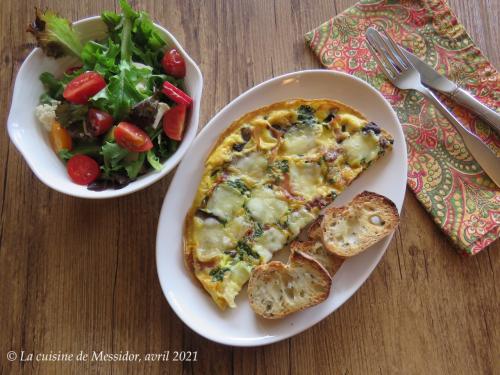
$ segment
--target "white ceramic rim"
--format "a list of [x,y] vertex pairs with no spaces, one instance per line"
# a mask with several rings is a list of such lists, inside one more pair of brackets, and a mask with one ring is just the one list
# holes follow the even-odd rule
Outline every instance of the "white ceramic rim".
[[[165,176],[172,170],[173,170],[182,159],[196,137],[199,125],[199,119],[203,86],[203,77],[199,67],[173,35],[168,30],[154,22],[155,27],[165,34],[168,39],[167,44],[174,44],[189,64],[191,64],[199,78],[199,91],[190,94],[194,100],[191,110],[191,125],[187,130],[179,147],[164,163],[161,171],[150,171],[128,185],[121,189],[109,189],[102,191],[91,191],[83,187],[85,189],[77,189],[70,191],[62,189],[40,173],[32,159],[23,150],[13,133],[13,109],[15,101],[20,95],[20,85],[18,78],[22,76],[26,67],[25,62],[33,56],[41,48],[37,47],[30,52],[23,62],[16,76],[7,125],[8,133],[11,140],[30,168],[40,181],[49,187],[61,193],[71,196],[88,199],[106,199],[124,196],[145,188],[153,184]],[[100,16],[92,16],[74,22],[73,25],[77,26],[89,22],[102,21]]]

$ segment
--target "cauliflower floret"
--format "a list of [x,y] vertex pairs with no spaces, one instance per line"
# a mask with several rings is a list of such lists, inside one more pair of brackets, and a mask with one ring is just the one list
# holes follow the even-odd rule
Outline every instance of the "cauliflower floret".
[[42,104],[38,105],[35,109],[35,115],[42,124],[47,131],[51,130],[52,125],[56,118],[56,114],[55,111],[57,107],[61,102],[54,100],[49,104]]

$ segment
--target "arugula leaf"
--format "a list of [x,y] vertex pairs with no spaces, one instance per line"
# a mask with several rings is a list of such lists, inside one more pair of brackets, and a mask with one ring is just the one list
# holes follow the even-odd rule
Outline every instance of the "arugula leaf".
[[150,67],[135,63],[130,64],[132,65],[125,67],[128,69],[126,73],[127,78],[134,84],[135,89],[143,95],[148,97],[153,94],[152,89],[152,85],[150,84],[152,75],[152,68]]
[[120,46],[112,41],[111,39],[108,39],[107,44],[102,44],[92,41],[86,43],[82,51],[81,58],[84,63],[86,72],[88,70],[96,71],[101,74],[108,80],[112,76],[120,72],[118,64],[118,57],[120,53]]
[[136,12],[128,5],[126,1],[121,1],[120,5],[122,8],[124,15],[113,13],[115,12],[102,12],[101,18],[108,28],[110,38],[116,43],[121,44],[124,37],[125,19],[131,20],[130,46],[131,60],[151,66],[156,74],[161,74],[163,71],[161,65],[161,61],[166,43],[162,36],[157,30],[149,16],[146,12]]
[[121,15],[111,11],[105,11],[101,13],[101,18],[108,28],[108,31],[111,33],[116,32],[116,29],[120,24],[122,18]]
[[104,174],[108,176],[117,171],[123,168],[121,161],[129,154],[129,152],[115,143],[111,142],[105,142],[101,149],[101,154],[103,157],[104,163],[103,170]]
[[161,60],[163,56],[163,50],[166,44],[162,36],[158,32],[148,14],[144,12],[140,12],[133,25],[132,39],[133,43],[132,51],[134,61],[140,61],[154,68],[154,71],[158,73],[162,73]]
[[158,157],[154,152],[152,149],[147,152],[147,158],[148,162],[154,169],[158,171],[161,170],[163,166]]
[[[122,9],[123,13],[119,26],[115,24],[117,18],[108,12],[105,16],[107,25],[112,25],[115,31],[120,26],[120,48],[118,70],[115,75],[110,76],[107,87],[92,98],[91,99],[95,106],[112,114],[113,118],[118,121],[126,117],[132,107],[153,94],[152,88],[155,83],[156,78],[152,79],[153,68],[149,66],[140,66],[132,62],[132,57],[134,44],[132,40],[132,35],[133,29],[139,27],[135,22],[138,18],[143,20],[140,22],[145,22],[145,16],[140,13],[135,12],[125,0],[120,0],[120,5]],[[113,46],[117,44],[112,41],[105,55],[104,65],[109,64],[113,67],[115,66],[114,61],[109,61],[117,57],[117,51]],[[91,47],[98,48],[98,44],[95,44]]]
[[143,79],[146,83],[152,70],[145,68],[138,68],[126,62],[120,62],[120,74],[112,76],[109,80],[108,85],[91,99],[93,105],[111,114],[116,121],[121,120],[126,117],[133,106],[152,95],[152,90],[146,85],[139,85]]
[[99,158],[101,149],[101,147],[96,141],[93,143],[82,143],[78,145],[73,148],[72,153],[75,155],[80,154],[89,155],[95,158]]
[[121,61],[131,62],[132,52],[132,30],[134,19],[139,15],[131,7],[126,0],[118,0],[123,13],[121,37]]
[[146,153],[136,153],[130,152],[117,144],[116,143],[107,141],[104,144],[101,149],[101,154],[104,160],[103,171],[104,176],[109,177],[115,175],[119,175],[121,171],[125,170],[130,179],[136,179],[142,168],[146,157]]
[[154,141],[155,139],[159,139],[157,141],[159,145],[161,142],[161,135],[163,134],[163,130],[162,126],[159,126],[155,129],[151,127],[146,128],[146,131],[151,140]]
[[161,50],[159,51],[144,50],[144,49],[137,47],[135,44],[132,46],[133,60],[147,65],[153,67],[155,72],[161,73],[161,60],[163,53]]
[[130,179],[135,179],[139,173],[144,163],[145,159],[145,153],[139,153],[137,159],[137,160],[131,162],[127,165],[125,167],[125,171],[126,169],[128,175]]
[[35,21],[28,27],[28,31],[34,35],[38,43],[47,56],[58,58],[69,54],[79,57],[83,47],[78,34],[73,29],[70,22],[51,11],[42,12],[35,7],[36,16]]
[[122,11],[126,18],[133,19],[138,16],[138,13],[135,11],[134,10],[128,2],[127,0],[119,0],[120,8],[121,6]]
[[54,75],[48,72],[43,72],[39,78],[46,90],[46,94],[51,98],[55,100],[62,100],[63,96],[62,95],[64,91],[64,85],[61,81],[56,79]]
[[115,43],[119,45],[120,43],[120,34],[122,26],[122,15],[114,12],[106,11],[101,14],[101,19],[106,25],[108,29],[108,35],[111,40]]
[[58,156],[65,162],[72,158],[74,155],[72,152],[67,149],[62,148],[58,153]]
[[134,43],[141,46],[145,49],[156,51],[160,50],[167,44],[157,30],[149,16],[146,12],[139,12],[138,14],[136,13],[137,18],[135,18],[133,25],[133,33],[132,35]]
[[39,99],[39,104],[47,104],[51,105],[55,99],[50,96],[50,95],[45,92],[45,93],[42,94]]
[[164,160],[171,156],[177,149],[180,142],[171,139],[161,134],[158,138],[158,146],[157,148],[161,159]]

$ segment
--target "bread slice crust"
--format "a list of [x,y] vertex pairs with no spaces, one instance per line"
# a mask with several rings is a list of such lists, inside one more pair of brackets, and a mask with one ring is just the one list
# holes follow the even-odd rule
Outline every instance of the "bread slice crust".
[[317,240],[321,240],[322,236],[321,223],[323,219],[323,215],[320,215],[307,229],[306,235],[307,235],[308,240],[313,240],[311,241]]
[[325,249],[324,245],[321,240],[310,240],[308,241],[293,241],[290,245],[290,250],[293,252],[299,252],[310,256],[318,262],[327,270],[329,274],[332,278],[338,270],[343,265],[344,259],[337,256],[331,253]]

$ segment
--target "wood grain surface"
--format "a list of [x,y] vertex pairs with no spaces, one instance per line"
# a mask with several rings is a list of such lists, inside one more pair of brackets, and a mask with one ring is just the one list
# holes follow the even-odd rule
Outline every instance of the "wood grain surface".
[[[327,319],[294,338],[269,346],[246,349],[228,347],[209,342],[187,328],[171,310],[160,289],[155,267],[155,235],[160,208],[172,175],[142,191],[123,198],[96,202],[68,197],[51,190],[38,181],[10,141],[4,127],[0,140],[0,374],[384,374],[500,374],[500,249],[498,244],[472,258],[459,257],[410,192],[406,195],[401,224],[384,258],[358,293]],[[173,32],[201,67],[205,83],[200,124],[204,124],[227,103],[252,86],[276,75],[320,66],[303,42],[303,34],[353,4],[354,0],[167,1],[145,0],[132,3],[152,14],[153,18]],[[6,124],[15,76],[23,60],[33,47],[33,41],[24,30],[32,16],[34,5],[47,6],[74,20],[115,8],[114,0],[48,1],[2,0],[0,15],[0,46],[1,124]],[[9,362],[5,356],[10,350],[28,353],[76,353],[93,351],[147,353],[187,350],[198,352],[198,362],[147,363],[143,362]],[[478,45],[496,66],[500,66],[500,30],[498,20],[500,5],[498,0],[450,0],[451,5]]]

